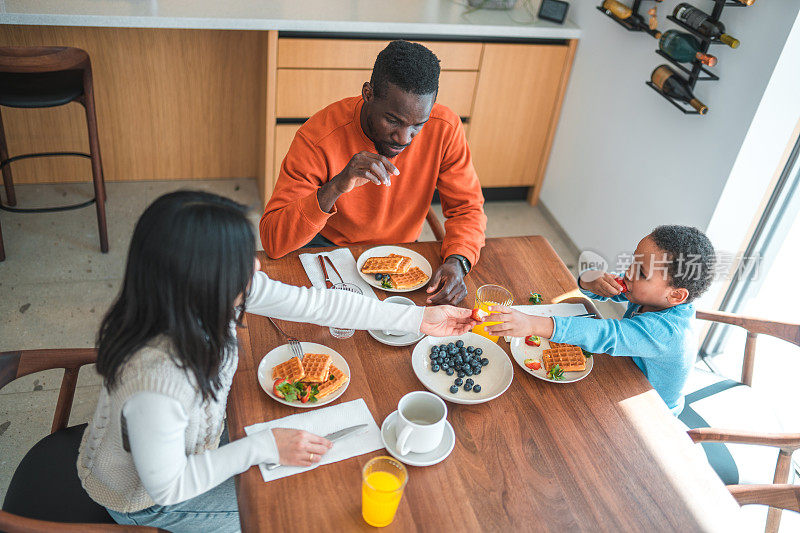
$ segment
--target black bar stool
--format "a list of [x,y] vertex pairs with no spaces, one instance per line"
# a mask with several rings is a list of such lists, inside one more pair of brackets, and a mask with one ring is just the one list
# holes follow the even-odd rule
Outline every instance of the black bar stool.
[[[23,108],[39,108],[61,106],[74,101],[80,103],[85,109],[89,141],[90,153],[68,152],[44,152],[19,155],[9,158],[2,120],[0,115],[0,163],[6,195],[7,205],[0,203],[0,209],[20,213],[61,211],[85,207],[94,203],[96,207],[101,251],[105,254],[108,250],[108,242],[105,207],[105,188],[102,170],[93,92],[91,63],[88,55],[84,50],[70,47],[0,47],[0,106]],[[10,166],[12,162],[24,159],[51,156],[77,156],[91,159],[95,197],[85,202],[65,206],[38,208],[16,208],[16,199]],[[5,259],[2,232],[0,228],[0,261]]]

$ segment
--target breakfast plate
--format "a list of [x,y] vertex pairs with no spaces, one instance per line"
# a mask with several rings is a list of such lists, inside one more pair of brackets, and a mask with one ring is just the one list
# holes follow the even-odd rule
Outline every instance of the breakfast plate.
[[[398,246],[390,245],[384,245],[371,248],[363,252],[357,259],[357,270],[360,276],[371,286],[385,291],[398,293],[415,291],[427,284],[433,272],[430,263],[420,254],[409,249]],[[405,256],[411,259],[411,268],[418,267],[425,275],[428,278],[412,287],[400,289],[383,286],[381,281],[377,280],[374,274],[365,274],[361,272],[362,268],[367,260],[372,257],[385,257],[391,254]]]
[[257,371],[257,377],[259,384],[266,394],[276,401],[293,407],[306,408],[313,408],[328,404],[339,398],[345,391],[349,384],[350,369],[346,361],[338,352],[321,344],[310,342],[301,342],[301,346],[305,354],[327,354],[331,356],[331,364],[343,372],[349,378],[342,386],[327,396],[315,402],[302,403],[298,401],[290,402],[273,394],[273,386],[272,371],[273,367],[294,357],[289,345],[285,344],[275,348],[265,355],[260,362]]
[[584,371],[564,371],[562,380],[554,380],[548,377],[543,365],[539,369],[535,370],[527,367],[524,362],[527,359],[533,359],[538,360],[541,364],[544,350],[550,348],[550,341],[544,338],[541,339],[541,346],[537,347],[528,345],[525,343],[523,338],[513,338],[509,343],[511,350],[512,357],[523,369],[526,373],[530,374],[539,379],[553,383],[570,383],[578,381],[587,376],[592,370],[594,361],[594,357],[588,357],[585,359],[586,367]]
[[[484,337],[470,332],[458,336],[444,337],[425,337],[417,343],[412,352],[412,367],[419,380],[427,389],[448,401],[461,404],[478,404],[492,400],[505,392],[513,380],[513,366],[506,352],[495,343]],[[463,384],[454,394],[450,390],[459,374],[447,375],[445,370],[433,371],[431,353],[434,346],[454,344],[459,340],[463,342],[465,348],[471,346],[481,350],[480,358],[489,360],[487,365],[481,367],[481,373],[461,378],[465,383],[467,378],[473,380],[475,385],[480,385],[480,392],[465,390]]]

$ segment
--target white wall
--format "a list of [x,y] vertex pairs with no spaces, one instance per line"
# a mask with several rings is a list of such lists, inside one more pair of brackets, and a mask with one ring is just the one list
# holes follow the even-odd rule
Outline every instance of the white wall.
[[[741,40],[741,46],[735,50],[723,45],[712,45],[712,51],[720,60],[714,71],[722,78],[717,82],[698,82],[695,93],[710,109],[706,116],[684,115],[644,84],[655,66],[667,62],[654,53],[658,42],[643,33],[628,32],[595,9],[600,2],[572,0],[569,15],[583,30],[540,198],[580,249],[595,249],[607,258],[613,268],[618,252],[631,252],[642,237],[658,224],[675,223],[692,225],[706,229],[800,6],[796,0],[760,0],[751,8],[725,8],[722,19],[729,33]],[[660,31],[677,27],[665,19],[679,0],[667,0],[659,4],[644,2],[645,7],[658,4]],[[712,1],[694,0],[696,6],[710,12]]]

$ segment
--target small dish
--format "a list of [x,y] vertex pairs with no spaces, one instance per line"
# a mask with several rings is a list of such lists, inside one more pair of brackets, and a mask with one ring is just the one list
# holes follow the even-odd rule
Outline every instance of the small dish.
[[398,460],[408,465],[421,467],[434,465],[446,459],[455,447],[455,434],[452,426],[446,419],[443,437],[439,446],[432,451],[427,453],[418,453],[410,452],[405,455],[401,455],[397,449],[396,444],[397,438],[395,430],[395,422],[398,416],[397,411],[394,411],[385,419],[381,427],[381,437],[387,451]]
[[522,367],[524,371],[539,379],[552,383],[559,383],[559,384],[576,382],[586,377],[592,370],[594,361],[594,357],[590,357],[586,358],[586,369],[582,371],[563,372],[564,380],[554,380],[547,377],[547,373],[542,365],[538,370],[527,368],[524,364],[524,360],[531,358],[536,359],[542,362],[543,351],[550,347],[549,339],[541,338],[541,346],[537,347],[526,345],[523,338],[513,338],[509,343],[513,359]]

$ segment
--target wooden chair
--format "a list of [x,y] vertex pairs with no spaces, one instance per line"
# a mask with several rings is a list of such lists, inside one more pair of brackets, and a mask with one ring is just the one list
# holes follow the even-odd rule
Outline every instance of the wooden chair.
[[0,352],[0,388],[20,377],[44,370],[63,368],[64,372],[50,435],[43,438],[28,452],[16,470],[9,485],[0,515],[0,530],[12,533],[33,533],[49,531],[161,531],[155,528],[147,528],[116,525],[106,510],[90,498],[83,489],[77,474],[76,464],[79,445],[87,424],[67,427],[80,367],[96,362],[96,349],[50,349]]
[[[714,427],[713,413],[704,413],[700,416],[692,403],[741,388],[739,398],[748,397],[748,401],[757,402],[757,398],[751,398],[747,395],[752,383],[757,337],[763,334],[784,340],[800,347],[800,325],[744,317],[728,313],[697,311],[696,318],[741,327],[747,331],[742,372],[740,382],[721,379],[702,389],[687,395],[687,404],[679,418],[691,429],[687,432],[693,441],[702,443],[712,465],[734,495],[751,494],[747,487],[759,488],[763,485],[740,485],[737,479],[732,482],[729,472],[722,471],[725,465],[720,464],[719,454],[727,454],[726,458],[733,460],[725,444],[740,444],[770,446],[778,449],[777,460],[772,483],[783,484],[788,482],[792,461],[792,453],[800,447],[800,433],[754,431],[741,421],[745,427],[733,428]],[[780,509],[770,505],[766,526],[766,532],[777,532],[780,521]],[[736,413],[739,408],[734,401],[725,402],[725,409]],[[771,410],[768,405],[758,410],[765,413]],[[757,489],[752,494],[762,494],[765,489]]]
[[426,219],[428,224],[435,237],[435,240],[440,242],[444,240],[445,233],[444,229],[435,212],[433,208],[429,206],[428,214],[427,212]]
[[765,505],[775,508],[790,510],[800,513],[800,485],[778,484],[768,485],[736,485],[728,487],[731,493],[740,505],[756,504]]
[[[105,190],[99,144],[90,58],[84,50],[68,47],[0,47],[0,106],[19,108],[41,108],[65,105],[73,101],[81,104],[85,110],[89,141],[89,154],[78,152],[44,152],[9,156],[2,120],[0,116],[0,163],[6,195],[7,205],[0,204],[0,209],[21,213],[61,211],[85,207],[95,203],[96,209],[101,250],[105,254],[108,250],[108,240],[105,207]],[[65,206],[38,208],[16,208],[16,198],[10,165],[14,161],[31,158],[54,156],[74,156],[90,158],[92,166],[94,197],[86,202]],[[0,262],[6,258],[0,229]]]

